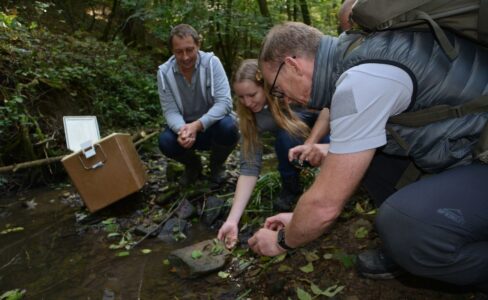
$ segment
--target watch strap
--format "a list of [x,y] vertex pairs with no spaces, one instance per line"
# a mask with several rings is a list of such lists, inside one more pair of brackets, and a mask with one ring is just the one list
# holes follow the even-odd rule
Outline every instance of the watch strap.
[[277,242],[280,247],[288,251],[293,250],[295,249],[291,247],[286,244],[285,239],[285,232],[284,228],[283,228],[278,231]]

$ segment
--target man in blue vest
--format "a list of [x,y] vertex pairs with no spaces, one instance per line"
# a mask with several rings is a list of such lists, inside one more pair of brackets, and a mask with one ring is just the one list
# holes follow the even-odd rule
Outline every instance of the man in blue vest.
[[212,53],[200,51],[200,37],[194,28],[186,24],[180,24],[172,28],[169,39],[169,43],[173,56],[163,64],[159,66],[157,77],[159,96],[167,126],[159,137],[159,147],[164,155],[181,163],[185,166],[185,171],[180,180],[180,184],[185,185],[193,183],[198,179],[202,171],[201,159],[196,155],[195,150],[210,150],[210,181],[216,184],[222,183],[225,178],[225,161],[239,140],[239,134],[237,124],[232,111],[232,102],[228,80],[220,60]]
[[[330,146],[320,162],[321,170],[312,186],[301,196],[293,213],[281,214],[268,218],[264,226],[248,242],[253,251],[262,255],[273,256],[303,245],[321,236],[330,228],[361,181],[379,208],[375,225],[383,243],[382,250],[371,250],[358,255],[358,270],[362,275],[372,278],[392,278],[404,270],[413,274],[459,285],[477,286],[488,290],[488,165],[481,163],[475,154],[481,134],[487,128],[488,112],[463,113],[461,108],[455,118],[447,118],[418,127],[390,124],[390,118],[406,111],[422,111],[427,108],[440,107],[463,107],[472,100],[488,95],[488,50],[454,35],[448,34],[459,50],[459,57],[452,61],[443,53],[430,32],[396,31],[377,32],[370,35],[344,34],[337,38],[325,36],[312,27],[300,23],[288,22],[274,27],[265,37],[259,58],[263,76],[270,85],[270,93],[283,101],[291,101],[317,108],[324,107],[330,108]],[[414,181],[404,186],[396,185],[413,164],[431,176],[410,179]],[[290,156],[305,160],[310,159],[298,149],[292,149]]]

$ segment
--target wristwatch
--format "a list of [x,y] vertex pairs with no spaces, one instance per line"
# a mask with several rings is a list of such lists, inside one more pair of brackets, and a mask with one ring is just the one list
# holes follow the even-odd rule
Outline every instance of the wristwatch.
[[295,249],[291,247],[286,244],[285,239],[285,232],[284,228],[283,228],[278,231],[277,240],[278,245],[282,248],[288,251],[293,250]]

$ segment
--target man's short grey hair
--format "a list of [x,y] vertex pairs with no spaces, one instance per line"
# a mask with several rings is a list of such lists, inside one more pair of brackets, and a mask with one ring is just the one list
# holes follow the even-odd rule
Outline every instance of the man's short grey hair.
[[319,46],[320,40],[323,35],[318,29],[299,22],[286,22],[275,26],[267,34],[263,41],[259,58],[259,63],[269,63],[277,67],[287,56],[308,57],[314,57]]
[[176,36],[180,38],[184,38],[188,36],[191,36],[197,45],[200,45],[201,38],[200,37],[196,30],[190,25],[186,24],[179,24],[172,28],[169,38],[169,46],[171,50],[172,48],[172,40],[174,36]]

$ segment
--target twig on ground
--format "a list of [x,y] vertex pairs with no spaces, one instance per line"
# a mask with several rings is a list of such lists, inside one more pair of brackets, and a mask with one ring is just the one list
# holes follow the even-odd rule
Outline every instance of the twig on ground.
[[155,231],[159,230],[162,225],[170,218],[180,205],[182,202],[182,200],[178,201],[174,201],[168,212],[165,218],[159,223],[155,229],[145,234],[142,238],[132,245],[130,247],[128,250],[130,250],[134,248],[143,241],[149,236],[155,232]]

